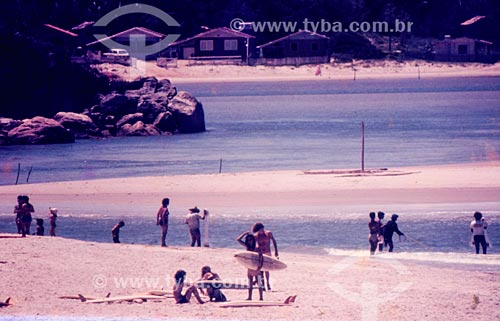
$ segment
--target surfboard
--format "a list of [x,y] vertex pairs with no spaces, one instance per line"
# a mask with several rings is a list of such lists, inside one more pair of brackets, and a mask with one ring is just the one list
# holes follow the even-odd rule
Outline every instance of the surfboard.
[[153,295],[141,294],[137,294],[135,295],[121,296],[111,297],[99,299],[95,299],[87,300],[88,299],[84,297],[80,295],[79,294],[81,302],[90,303],[104,303],[111,302],[130,301],[134,301],[132,302],[138,301],[142,302],[146,301],[150,299],[163,299],[166,297],[164,296]]
[[10,303],[11,298],[10,297],[6,297],[8,298],[3,302],[0,302],[0,307],[5,307],[13,304]]
[[[242,265],[250,269],[254,269],[255,270],[259,268],[260,263],[259,254],[255,252],[245,251],[247,252],[239,252],[234,255],[235,259]],[[285,269],[287,266],[286,264],[268,255],[263,255],[263,259],[262,266],[260,269],[262,271],[272,271]]]
[[254,307],[259,307],[282,306],[292,306],[295,301],[296,295],[295,295],[287,297],[284,301],[233,301],[221,303],[220,306],[222,308],[233,308]]
[[205,288],[210,287],[222,289],[239,289],[243,290],[249,288],[248,284],[244,284],[232,283],[226,281],[220,280],[199,280],[201,281],[196,281],[192,284],[199,288]]
[[203,210],[207,212],[205,212],[205,216],[204,221],[205,219],[204,227],[203,247],[210,247],[209,238],[209,228],[210,216],[208,210]]

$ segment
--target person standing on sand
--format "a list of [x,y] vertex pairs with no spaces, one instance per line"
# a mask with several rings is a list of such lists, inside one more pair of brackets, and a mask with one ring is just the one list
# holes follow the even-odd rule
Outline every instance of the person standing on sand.
[[487,254],[487,249],[488,245],[486,239],[486,232],[488,225],[486,221],[482,220],[483,215],[479,212],[474,212],[474,220],[471,221],[470,226],[471,231],[472,235],[472,242],[475,246],[476,254],[479,254],[480,247],[481,245],[483,254]]
[[15,220],[18,233],[18,234],[22,234],[22,214],[23,216],[22,206],[24,202],[23,196],[22,195],[18,195],[17,198],[17,205],[15,205],[14,212],[16,215],[16,216]]
[[113,242],[116,243],[120,243],[119,239],[119,235],[120,229],[121,228],[125,225],[124,221],[120,221],[119,223],[115,225],[112,229],[112,234]]
[[168,230],[169,210],[168,211],[169,202],[169,198],[164,198],[162,201],[162,205],[158,211],[156,217],[156,225],[158,225],[162,227],[162,231],[161,244],[162,247],[166,247],[166,238]]
[[22,199],[21,211],[22,213],[21,219],[22,225],[22,237],[26,237],[26,235],[30,235],[30,228],[32,220],[32,216],[31,213],[35,212],[33,205],[29,203],[29,197],[23,194]]
[[56,222],[58,210],[57,208],[49,208],[49,220],[51,228],[50,231],[50,236],[56,237],[55,229],[56,227]]
[[196,206],[193,208],[189,209],[190,213],[186,216],[185,220],[185,224],[188,224],[190,234],[191,238],[191,247],[195,247],[195,243],[198,247],[201,247],[201,240],[200,223],[200,219],[205,219],[205,214],[206,216],[207,211],[204,211],[203,216],[199,215],[200,211]]
[[375,218],[376,215],[374,211],[369,213],[370,220],[369,224],[368,222],[369,232],[370,253],[372,255],[374,255],[375,254],[379,240],[380,231],[380,227],[379,222],[376,221]]
[[[264,276],[259,266],[258,270],[250,269],[247,270],[247,276],[249,284],[248,295],[247,300],[252,300],[253,285],[257,284],[259,291],[259,300],[261,301],[263,300],[264,284],[264,279],[263,281]],[[239,244],[245,247],[247,251],[253,252],[257,252],[259,255],[260,266],[263,264],[263,260],[262,253],[259,249],[256,248],[256,242],[255,238],[253,234],[247,231],[243,233],[236,239]],[[243,237],[245,239],[243,242]]]
[[378,249],[381,253],[383,250],[384,242],[384,238],[383,233],[384,227],[383,220],[385,216],[385,213],[381,211],[378,211],[377,215],[378,219],[379,230],[378,241]]
[[[257,248],[264,254],[272,256],[271,251],[271,243],[272,241],[275,251],[275,257],[279,260],[279,255],[278,250],[277,243],[273,235],[270,231],[264,229],[264,225],[259,222],[253,225],[252,230],[257,244]],[[269,271],[265,271],[265,276],[266,280],[267,290],[271,291],[270,282],[270,275]]]
[[384,226],[383,230],[384,240],[384,244],[385,246],[389,246],[389,252],[393,252],[394,247],[392,238],[395,231],[399,236],[404,236],[404,233],[400,231],[396,222],[399,216],[397,214],[393,214],[390,221]]

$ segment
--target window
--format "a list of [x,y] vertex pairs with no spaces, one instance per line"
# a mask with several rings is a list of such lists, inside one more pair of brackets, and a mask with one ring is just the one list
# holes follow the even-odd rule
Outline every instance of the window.
[[200,51],[213,51],[213,40],[200,40]]
[[291,43],[291,50],[293,51],[297,51],[298,49],[298,44],[296,43]]
[[458,54],[463,55],[467,54],[468,50],[467,51],[468,47],[467,49],[468,46],[466,45],[458,45]]
[[233,51],[238,50],[238,40],[234,39],[228,39],[224,40],[224,50],[227,51]]

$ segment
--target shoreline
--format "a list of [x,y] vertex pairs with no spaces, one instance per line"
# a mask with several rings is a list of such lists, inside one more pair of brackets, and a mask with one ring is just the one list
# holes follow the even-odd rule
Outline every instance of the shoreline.
[[178,67],[168,69],[156,66],[156,62],[142,62],[139,68],[114,64],[102,64],[93,66],[107,76],[130,81],[140,76],[151,76],[161,79],[169,79],[173,84],[217,82],[257,82],[280,81],[309,81],[387,79],[412,79],[447,78],[496,77],[500,76],[500,63],[493,64],[437,62],[417,60],[400,62],[388,60],[359,60],[354,63],[355,73],[351,63],[320,64],[321,75],[316,75],[318,65],[282,66],[208,65],[187,65],[187,61],[178,61]]

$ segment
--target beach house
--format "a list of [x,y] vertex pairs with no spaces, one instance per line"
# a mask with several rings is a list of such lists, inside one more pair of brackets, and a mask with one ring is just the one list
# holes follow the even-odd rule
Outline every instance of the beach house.
[[224,27],[209,30],[196,35],[170,44],[161,54],[162,57],[185,59],[189,60],[190,64],[203,63],[235,63],[239,64],[248,62],[247,58],[249,57],[255,45],[252,40],[254,36],[250,35]]
[[269,42],[256,47],[259,51],[259,57],[256,62],[257,64],[272,65],[293,65],[314,64],[327,63],[329,60],[328,48],[329,38],[325,36],[307,30],[303,30]]

